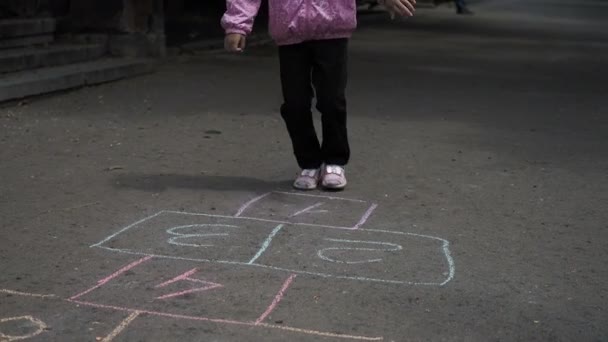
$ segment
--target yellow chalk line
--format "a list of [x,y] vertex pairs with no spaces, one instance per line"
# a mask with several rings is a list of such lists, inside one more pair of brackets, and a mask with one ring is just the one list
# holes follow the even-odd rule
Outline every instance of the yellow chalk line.
[[45,323],[31,316],[22,316],[18,317],[13,317],[0,319],[0,323],[12,321],[23,320],[28,320],[37,325],[38,326],[37,330],[29,334],[20,336],[16,336],[6,335],[0,332],[0,341],[4,341],[9,342],[28,339],[38,335],[44,331],[48,327]]
[[15,295],[32,297],[43,298],[55,298],[56,296],[57,295],[51,294],[46,295],[30,293],[17,291],[6,289],[0,289],[0,293],[3,293]]
[[119,324],[109,335],[104,338],[101,342],[110,342],[117,336],[125,329],[127,328],[129,324],[133,321],[141,314],[139,311],[136,311],[132,313]]

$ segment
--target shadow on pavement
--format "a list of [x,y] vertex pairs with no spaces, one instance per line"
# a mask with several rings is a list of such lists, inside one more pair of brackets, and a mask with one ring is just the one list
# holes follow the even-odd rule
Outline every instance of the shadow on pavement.
[[268,181],[249,177],[220,176],[202,175],[179,175],[175,174],[159,175],[136,173],[128,173],[116,176],[113,180],[114,186],[120,188],[128,188],[142,191],[153,192],[160,192],[165,191],[170,188],[184,188],[198,190],[231,191],[247,191],[256,192],[266,190],[287,189],[291,189],[291,180]]

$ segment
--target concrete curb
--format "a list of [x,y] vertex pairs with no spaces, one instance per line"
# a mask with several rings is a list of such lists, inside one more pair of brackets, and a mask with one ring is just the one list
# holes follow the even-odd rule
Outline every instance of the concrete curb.
[[152,61],[144,59],[114,59],[110,58],[100,60],[57,67],[53,67],[29,71],[14,73],[0,79],[0,102],[23,98],[29,96],[43,94],[85,86],[113,81],[154,71]]

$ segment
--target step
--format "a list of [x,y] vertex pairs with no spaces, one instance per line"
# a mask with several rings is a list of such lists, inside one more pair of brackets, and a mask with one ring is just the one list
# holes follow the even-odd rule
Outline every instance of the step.
[[56,20],[53,18],[33,18],[31,19],[6,19],[0,20],[0,40],[16,38],[17,37],[36,36],[53,34],[56,30]]
[[90,44],[74,45],[54,44],[46,47],[28,47],[24,48],[0,50],[0,73],[14,72],[52,66],[57,66],[86,61],[101,58],[105,52],[105,46],[100,44]]
[[7,39],[0,39],[0,50],[3,49],[21,47],[26,46],[41,45],[45,45],[54,42],[54,34],[45,34],[47,35],[29,36],[19,37]]
[[0,102],[20,98],[74,88],[117,80],[150,72],[153,70],[153,64],[151,60],[141,59],[111,58],[55,67],[51,67],[8,74],[0,76]]

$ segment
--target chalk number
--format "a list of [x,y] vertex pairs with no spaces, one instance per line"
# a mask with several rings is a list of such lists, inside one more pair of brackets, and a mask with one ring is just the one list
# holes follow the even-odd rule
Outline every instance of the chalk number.
[[[325,241],[330,241],[336,243],[337,247],[322,248],[324,249],[319,250],[317,254],[319,258],[329,262],[344,264],[357,264],[381,262],[382,258],[361,259],[349,260],[341,258],[338,258],[337,254],[343,255],[345,251],[358,252],[358,255],[368,252],[391,252],[398,251],[404,248],[400,245],[386,242],[366,241],[335,239],[326,238]],[[345,247],[345,245],[352,245],[349,247]]]

